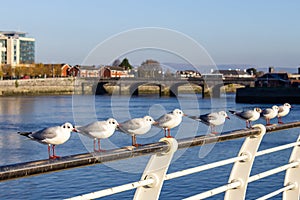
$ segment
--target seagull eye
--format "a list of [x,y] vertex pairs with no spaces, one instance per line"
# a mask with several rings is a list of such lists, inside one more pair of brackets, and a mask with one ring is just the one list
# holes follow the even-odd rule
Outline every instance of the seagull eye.
[[66,128],[65,124],[63,127],[64,128]]
[[70,129],[70,126],[67,126],[68,129]]
[[112,122],[112,124],[115,124],[115,122]]

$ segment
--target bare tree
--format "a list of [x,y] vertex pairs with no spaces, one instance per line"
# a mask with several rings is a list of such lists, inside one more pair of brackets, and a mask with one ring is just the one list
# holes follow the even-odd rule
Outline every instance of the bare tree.
[[162,71],[163,73],[162,67],[161,67],[159,62],[154,60],[145,60],[138,69],[138,73],[139,77],[150,78],[162,77]]

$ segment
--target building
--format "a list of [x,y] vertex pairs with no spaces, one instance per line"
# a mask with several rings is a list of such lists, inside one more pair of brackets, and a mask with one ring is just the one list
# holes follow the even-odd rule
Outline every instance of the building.
[[69,71],[70,73],[71,66],[67,64],[61,64],[61,77],[66,77],[70,76]]
[[14,66],[20,64],[33,64],[35,61],[35,39],[33,38],[26,37],[26,33],[22,32],[10,31],[0,31],[0,60],[1,64],[6,64]]
[[88,77],[100,77],[100,72],[99,68],[97,68],[94,66],[81,66],[77,65],[73,67],[77,67],[79,70],[79,77],[85,78]]
[[129,70],[125,70],[123,67],[115,66],[105,66],[100,69],[100,77],[103,78],[113,78],[130,77],[134,77],[134,75],[133,74],[129,74]]
[[80,73],[80,70],[78,66],[74,66],[70,68],[69,69],[67,73],[69,75],[67,76],[78,77]]
[[289,77],[288,73],[284,72],[280,73],[280,72],[278,73],[267,73],[262,76],[257,78],[257,79],[255,82],[255,86],[258,87],[290,87],[291,85],[291,81]]
[[200,78],[201,76],[201,75],[198,71],[190,70],[185,70],[183,71],[177,71],[176,73],[178,77],[185,78],[189,78],[191,77],[196,78]]
[[211,73],[216,74],[222,74],[224,78],[253,78],[253,75],[248,74],[247,72],[239,69],[232,70],[230,69],[228,70],[216,70]]

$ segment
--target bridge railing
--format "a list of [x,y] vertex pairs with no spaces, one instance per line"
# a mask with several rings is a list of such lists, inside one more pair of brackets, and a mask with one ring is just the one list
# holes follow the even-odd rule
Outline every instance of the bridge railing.
[[[135,157],[139,156],[152,155],[144,172],[140,180],[126,184],[70,198],[71,199],[94,199],[118,193],[129,190],[136,189],[134,199],[158,199],[162,186],[165,181],[219,167],[231,164],[233,165],[228,182],[216,188],[191,196],[185,199],[203,199],[225,192],[224,199],[245,199],[246,192],[248,184],[274,174],[285,171],[285,179],[283,182],[283,187],[261,197],[258,199],[269,199],[281,193],[284,200],[299,199],[300,169],[300,136],[295,142],[267,149],[261,151],[257,151],[264,135],[271,132],[293,128],[300,127],[300,122],[292,122],[286,124],[266,127],[262,125],[256,125],[251,129],[245,129],[222,133],[220,136],[199,136],[192,138],[179,139],[169,138],[163,138],[158,142],[130,150],[123,148],[111,150],[103,153],[86,154],[74,155],[61,158],[57,160],[43,160],[4,166],[0,166],[0,181],[2,181],[34,175],[52,172],[76,167],[80,167]],[[227,159],[167,174],[168,169],[174,154],[178,149],[187,148],[212,143],[238,139],[239,138],[246,138],[237,156]],[[289,148],[293,148],[289,162],[275,168],[250,176],[251,169],[255,158],[261,156],[283,150]]]

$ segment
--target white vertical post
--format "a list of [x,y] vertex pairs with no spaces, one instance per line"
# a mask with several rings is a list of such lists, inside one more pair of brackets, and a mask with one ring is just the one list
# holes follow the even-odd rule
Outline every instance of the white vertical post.
[[227,191],[225,195],[224,200],[231,200],[233,199],[238,200],[245,199],[245,196],[249,177],[255,157],[255,155],[257,151],[263,137],[266,132],[266,129],[264,125],[258,124],[259,125],[255,125],[252,127],[257,127],[261,129],[261,133],[259,135],[247,137],[244,142],[240,150],[239,155],[239,156],[246,155],[248,156],[248,159],[241,161],[237,161],[234,165],[231,172],[229,180],[229,183],[238,182],[242,184],[238,187]]
[[[298,164],[298,166],[291,168],[287,169],[284,184],[284,186],[287,186],[293,184],[296,186],[293,189],[287,190],[283,192],[283,200],[299,200],[300,188],[299,190],[300,178],[300,167]],[[294,146],[294,147],[289,160],[290,163],[295,162],[300,162],[300,146],[298,145]],[[297,140],[299,143],[300,139],[300,134]]]
[[166,173],[168,169],[173,156],[176,151],[178,147],[178,145],[177,141],[173,138],[163,138],[159,141],[162,141],[168,143],[170,147],[169,151],[164,153],[159,153],[155,155],[151,156],[151,157],[146,167],[142,176],[141,180],[149,179],[153,179],[154,183],[150,185],[142,187],[139,187],[136,191],[134,198],[136,200],[154,200],[159,198],[159,197]]

